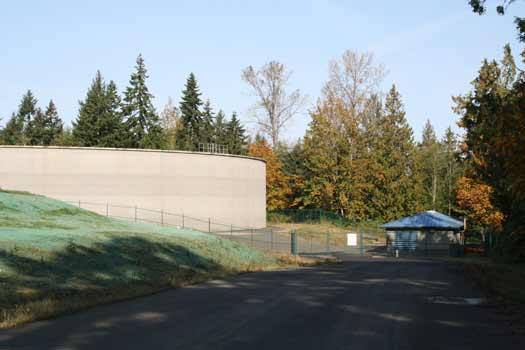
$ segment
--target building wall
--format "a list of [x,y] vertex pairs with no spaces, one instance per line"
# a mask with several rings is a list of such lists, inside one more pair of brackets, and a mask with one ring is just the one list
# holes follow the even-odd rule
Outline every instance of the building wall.
[[[207,220],[244,227],[264,227],[266,223],[266,195],[265,178],[266,166],[264,161],[254,158],[225,155],[169,151],[50,147],[0,146],[0,188],[26,191],[68,201],[117,204],[159,210]],[[106,211],[106,207],[93,205],[91,209],[102,213]]]
[[389,247],[393,249],[398,249],[404,251],[446,251],[448,252],[450,244],[458,243],[459,238],[458,234],[452,231],[441,231],[429,230],[419,231],[416,230],[412,231],[386,231],[387,237],[390,243]]

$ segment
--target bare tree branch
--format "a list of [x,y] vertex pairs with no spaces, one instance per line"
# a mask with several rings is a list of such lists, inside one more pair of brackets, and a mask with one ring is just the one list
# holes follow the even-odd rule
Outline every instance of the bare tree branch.
[[360,53],[348,50],[347,49],[339,60],[332,60],[329,69],[329,80],[326,84],[323,91],[326,98],[340,99],[354,118],[360,115],[366,110],[370,98],[378,92],[379,86],[385,75],[385,68],[381,65],[376,65],[374,61],[374,55],[371,53]]
[[307,102],[306,97],[301,94],[299,89],[287,94],[286,88],[288,84],[291,74],[282,63],[275,61],[271,61],[256,71],[251,65],[242,71],[242,78],[252,89],[257,101],[253,107],[255,111],[255,121],[258,126],[260,131],[271,139],[273,147],[278,144],[282,130],[290,120],[302,110]]

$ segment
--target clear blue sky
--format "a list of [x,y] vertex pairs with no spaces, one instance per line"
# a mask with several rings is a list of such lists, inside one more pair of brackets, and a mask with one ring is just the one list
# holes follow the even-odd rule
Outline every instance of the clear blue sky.
[[[105,78],[115,80],[121,91],[126,86],[138,52],[143,54],[150,74],[149,87],[155,98],[155,106],[160,111],[170,95],[178,103],[187,75],[192,71],[196,74],[203,96],[210,99],[215,108],[221,108],[227,112],[237,111],[245,123],[249,122],[247,111],[253,100],[240,77],[241,69],[249,65],[258,66],[269,60],[280,60],[294,71],[291,85],[309,95],[311,104],[315,102],[326,79],[329,60],[340,56],[344,50],[372,51],[389,72],[384,85],[385,90],[395,81],[403,97],[408,119],[418,137],[426,118],[431,119],[440,135],[448,125],[454,125],[457,118],[451,111],[451,95],[466,92],[483,58],[499,58],[503,45],[510,41],[517,57],[520,51],[512,18],[496,16],[492,7],[489,16],[479,17],[471,12],[466,0],[347,1],[343,0],[287,1],[270,0],[262,1],[112,1],[34,1],[10,1],[3,4],[0,16],[1,47],[0,64],[0,116],[6,119],[16,109],[22,94],[28,89],[32,89],[43,107],[52,98],[57,105],[60,115],[69,124],[77,114],[79,100],[84,98],[87,89],[97,69],[101,70]],[[286,138],[292,139],[302,136],[309,121],[308,114],[298,115],[286,133]],[[511,8],[510,14],[525,14],[524,2],[519,2]]]

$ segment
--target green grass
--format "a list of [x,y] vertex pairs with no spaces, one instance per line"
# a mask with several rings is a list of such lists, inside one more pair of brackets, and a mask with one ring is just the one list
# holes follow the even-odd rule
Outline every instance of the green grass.
[[[290,232],[293,228],[299,236],[308,240],[311,238],[315,243],[324,244],[326,241],[326,234],[330,234],[330,243],[336,246],[346,246],[346,234],[351,231],[356,232],[356,227],[343,227],[330,222],[312,223],[280,223],[272,222],[271,226],[282,232]],[[358,228],[364,231],[363,235],[365,244],[380,243],[384,241],[384,232],[380,230],[372,228]]]
[[462,262],[467,276],[474,281],[476,285],[490,296],[506,303],[518,305],[525,308],[525,264],[520,264],[498,263],[486,258],[478,258],[474,259],[468,259]]
[[[140,224],[107,218],[46,197],[0,190],[0,327],[9,327],[22,323],[84,308],[94,305],[156,292],[164,289],[201,281],[214,277],[220,277],[240,272],[269,269],[289,265],[290,261],[261,253],[240,244],[196,231],[172,228],[149,224]],[[294,262],[303,265],[304,260]]]

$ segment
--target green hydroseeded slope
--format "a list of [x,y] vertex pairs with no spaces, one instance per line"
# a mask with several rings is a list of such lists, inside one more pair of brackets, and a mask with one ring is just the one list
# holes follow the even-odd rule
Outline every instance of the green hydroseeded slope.
[[89,293],[97,293],[135,285],[149,285],[158,288],[178,284],[179,280],[191,281],[193,276],[201,276],[248,270],[271,266],[275,263],[274,258],[231,241],[196,231],[150,224],[134,223],[108,218],[46,197],[17,192],[0,191],[0,311],[10,310],[30,301]]

